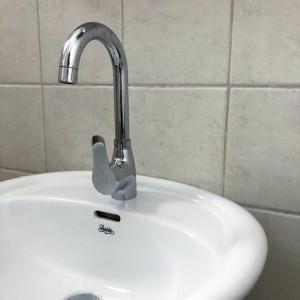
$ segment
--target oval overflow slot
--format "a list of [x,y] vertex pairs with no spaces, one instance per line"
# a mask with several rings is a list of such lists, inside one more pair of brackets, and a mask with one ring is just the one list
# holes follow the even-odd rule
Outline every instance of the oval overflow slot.
[[74,295],[67,298],[66,300],[101,300],[102,298],[101,299],[97,296],[93,294],[77,294],[79,295]]
[[94,212],[94,215],[95,217],[109,220],[116,222],[120,222],[121,218],[119,215],[115,214],[102,211],[97,210],[97,211]]

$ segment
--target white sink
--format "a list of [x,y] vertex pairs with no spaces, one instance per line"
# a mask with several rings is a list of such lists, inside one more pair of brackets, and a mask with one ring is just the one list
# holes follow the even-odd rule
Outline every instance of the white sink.
[[[91,293],[103,300],[234,300],[243,299],[255,283],[261,272],[266,258],[267,246],[265,235],[260,225],[247,211],[230,201],[210,193],[186,185],[148,177],[137,176],[138,196],[135,200],[120,201],[99,194],[93,189],[90,172],[64,172],[24,177],[0,183],[0,300],[63,300],[80,293]],[[95,211],[106,212],[120,216],[120,222],[95,216]]]

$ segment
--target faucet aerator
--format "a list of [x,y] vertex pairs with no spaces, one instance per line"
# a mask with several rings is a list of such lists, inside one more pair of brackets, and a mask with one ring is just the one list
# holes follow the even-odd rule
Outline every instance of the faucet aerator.
[[72,67],[64,66],[60,66],[59,69],[58,76],[58,80],[60,83],[69,84],[77,84],[78,70],[78,69]]

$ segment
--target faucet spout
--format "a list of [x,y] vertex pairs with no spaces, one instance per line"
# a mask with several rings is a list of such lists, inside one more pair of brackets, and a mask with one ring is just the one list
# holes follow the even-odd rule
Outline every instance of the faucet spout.
[[106,159],[97,159],[97,156],[106,155],[106,151],[94,150],[106,148],[103,138],[98,139],[94,137],[92,142],[94,159],[93,182],[96,189],[100,192],[106,194],[110,194],[117,199],[130,199],[136,196],[136,183],[135,179],[136,175],[129,133],[129,114],[128,91],[128,70],[126,56],[122,44],[114,32],[109,28],[102,24],[94,22],[90,22],[77,27],[70,35],[64,45],[59,64],[58,81],[67,84],[77,84],[79,66],[81,55],[86,46],[90,41],[97,40],[101,42],[107,49],[111,59],[113,70],[114,94],[115,135],[113,159],[109,164],[111,172],[107,172],[107,167],[102,166]]
[[106,26],[102,24],[94,22],[89,22],[77,27],[70,35],[65,43],[61,56],[59,66],[58,81],[62,83],[71,84],[77,84],[79,65],[82,52],[88,43],[94,40],[102,42],[108,51],[112,62],[113,70],[114,87],[115,109],[115,137],[119,140],[125,140],[129,139],[129,116],[128,93],[128,70],[126,56],[122,44],[114,32]]

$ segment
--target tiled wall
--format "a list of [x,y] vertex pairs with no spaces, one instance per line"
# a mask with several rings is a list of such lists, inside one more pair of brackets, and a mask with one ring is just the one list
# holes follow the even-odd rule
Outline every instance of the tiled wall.
[[300,300],[300,37],[299,25],[300,5],[298,0],[94,0],[1,0],[0,8],[0,180],[30,173],[64,170],[91,169],[90,137],[97,132],[103,134],[111,151],[113,132],[112,70],[108,54],[100,43],[92,43],[83,54],[79,77],[80,85],[76,87],[61,86],[57,82],[57,70],[60,51],[66,37],[78,25],[87,21],[99,21],[111,26],[123,41],[128,58],[130,82],[130,104],[131,132],[138,173],[167,178],[197,186],[225,196],[247,206],[264,226],[269,239],[270,253],[265,271],[248,300]]

